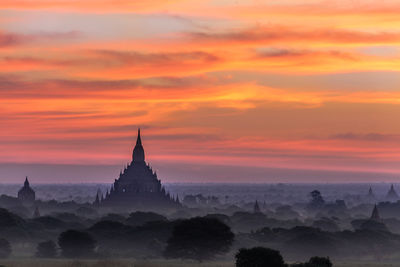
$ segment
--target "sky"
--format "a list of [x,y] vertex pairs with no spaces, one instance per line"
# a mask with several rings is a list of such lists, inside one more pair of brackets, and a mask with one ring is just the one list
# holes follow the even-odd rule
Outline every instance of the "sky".
[[142,129],[142,137],[147,159],[164,182],[365,182],[398,181],[400,177],[400,1],[386,0],[339,0],[335,1],[295,0],[266,1],[190,0],[154,0],[142,1],[118,0],[1,0],[0,5],[0,182],[20,183],[27,175],[35,183],[112,182],[130,160],[138,126]]

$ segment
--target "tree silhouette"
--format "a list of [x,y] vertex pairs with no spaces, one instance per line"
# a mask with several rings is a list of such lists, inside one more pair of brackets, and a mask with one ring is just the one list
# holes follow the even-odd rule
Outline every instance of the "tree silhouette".
[[66,257],[83,257],[93,255],[96,245],[96,241],[88,233],[74,230],[68,230],[62,233],[61,233],[58,239],[58,243],[62,251],[62,255]]
[[311,257],[309,261],[307,267],[332,267],[333,265],[329,258],[323,257]]
[[127,224],[128,224],[132,226],[138,226],[143,225],[146,223],[156,221],[165,221],[168,219],[167,218],[159,214],[152,212],[146,212],[136,211],[138,212],[131,213],[127,219],[126,220]]
[[243,248],[239,250],[239,252],[235,255],[236,261],[236,267],[259,267],[263,266],[274,267],[283,267],[287,266],[284,261],[279,251],[267,248],[261,247],[256,247],[249,249]]
[[193,218],[179,222],[173,229],[172,236],[168,239],[166,248],[164,255],[168,258],[184,258],[193,259],[201,261],[207,259],[212,259],[215,255],[228,252],[234,238],[234,234],[231,232],[230,227],[214,218],[196,217],[198,218]]
[[12,251],[10,243],[9,244],[8,240],[1,238],[0,241],[0,258],[8,258],[10,255]]
[[320,192],[321,191],[315,190],[311,192],[310,191],[311,202],[310,200],[309,207],[312,208],[318,208],[322,207],[325,203],[325,201],[322,196]]
[[51,240],[47,241],[45,241],[38,244],[37,249],[36,256],[42,258],[52,258],[56,257],[57,253],[57,250],[55,242]]

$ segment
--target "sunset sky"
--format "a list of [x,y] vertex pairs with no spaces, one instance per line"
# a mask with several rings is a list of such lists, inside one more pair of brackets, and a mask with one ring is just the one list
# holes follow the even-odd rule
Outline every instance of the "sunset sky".
[[142,137],[147,159],[164,182],[372,182],[400,181],[400,1],[381,0],[343,1],[281,0],[277,1],[179,0],[0,0],[0,181],[20,183],[27,174],[35,182],[112,182],[130,159],[138,126],[142,129]]

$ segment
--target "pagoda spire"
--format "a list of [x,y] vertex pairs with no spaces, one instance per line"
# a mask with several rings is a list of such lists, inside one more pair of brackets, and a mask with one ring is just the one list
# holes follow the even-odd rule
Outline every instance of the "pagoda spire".
[[140,133],[140,128],[138,128],[138,133],[136,145],[142,145]]
[[375,204],[372,214],[370,218],[370,220],[374,220],[379,221],[380,219],[380,217],[378,209],[376,204]]
[[386,199],[390,201],[396,201],[400,198],[399,197],[397,193],[394,188],[394,187],[393,183],[390,188],[390,189],[387,194]]
[[372,200],[373,199],[375,199],[375,196],[373,192],[372,187],[370,187],[368,192],[367,197]]
[[142,144],[140,132],[140,128],[139,127],[138,132],[137,139],[135,147],[133,151],[133,155],[132,156],[133,162],[145,162],[145,157],[144,150]]
[[256,201],[253,208],[253,212],[256,213],[260,213],[261,212],[258,202],[258,200],[256,200]]
[[29,183],[27,175],[24,183],[25,188],[26,187],[29,187]]

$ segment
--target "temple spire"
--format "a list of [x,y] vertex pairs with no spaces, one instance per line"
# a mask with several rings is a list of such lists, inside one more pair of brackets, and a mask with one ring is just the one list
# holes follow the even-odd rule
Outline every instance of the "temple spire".
[[397,193],[394,188],[394,187],[393,183],[390,188],[390,189],[387,194],[386,199],[390,201],[396,201],[400,198],[399,197]]
[[27,175],[24,183],[25,188],[26,187],[29,187],[29,183]]
[[140,128],[138,128],[138,133],[136,145],[142,145],[140,133]]
[[378,209],[376,204],[375,204],[370,220],[374,220],[379,221],[380,219],[380,217]]
[[139,127],[137,138],[136,145],[133,151],[133,158],[132,156],[133,162],[143,162],[145,161],[145,157],[144,150],[142,144],[140,132],[140,128]]
[[256,200],[256,201],[253,208],[253,212],[256,213],[261,213],[260,206],[259,208],[258,200]]

